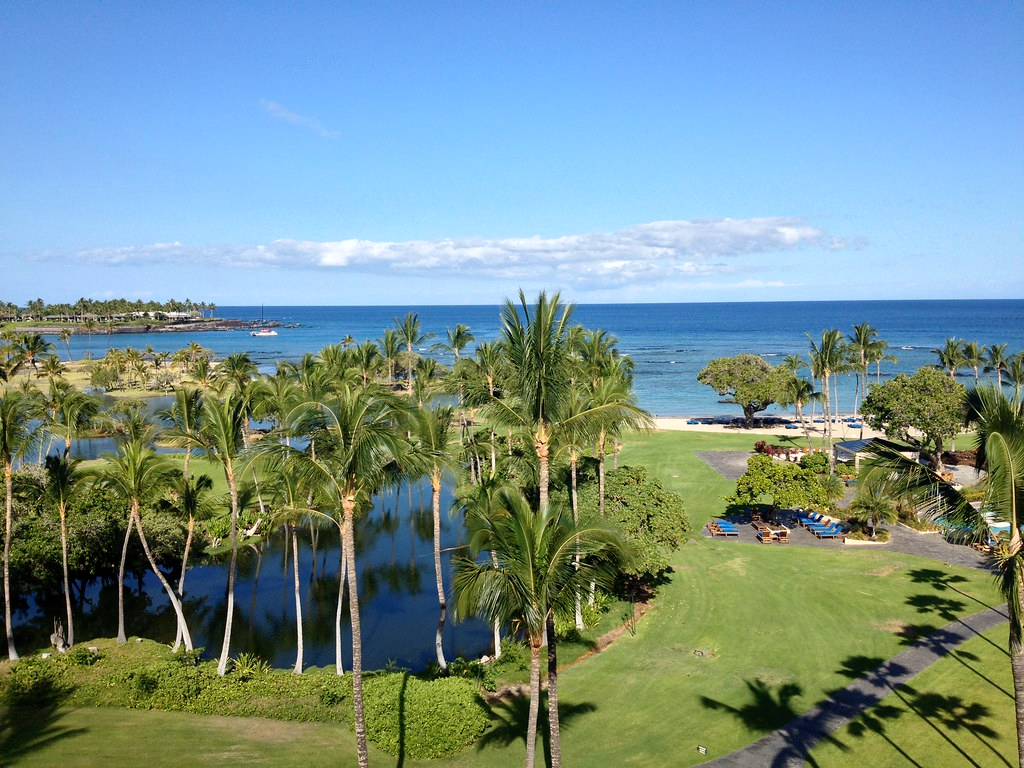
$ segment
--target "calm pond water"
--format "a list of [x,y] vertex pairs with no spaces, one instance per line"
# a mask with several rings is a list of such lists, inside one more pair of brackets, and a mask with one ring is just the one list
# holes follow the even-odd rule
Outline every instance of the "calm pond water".
[[[432,556],[432,520],[429,485],[417,484],[380,497],[371,512],[357,522],[356,545],[361,608],[364,667],[373,669],[392,663],[420,670],[434,658],[434,640],[438,611]],[[231,655],[249,651],[279,667],[291,667],[295,662],[296,636],[291,555],[280,532],[257,548],[245,548],[240,554]],[[300,573],[306,666],[334,665],[334,626],[339,577],[339,541],[336,527],[328,523],[316,533],[316,555],[309,528],[300,530]],[[186,611],[195,646],[205,646],[209,658],[218,655],[222,641],[226,602],[227,564],[209,564],[190,568],[186,577]],[[148,572],[140,582],[130,579],[126,591],[126,632],[169,643],[175,638],[175,620],[167,598],[154,574]],[[117,583],[89,586],[76,602],[76,638],[114,637],[117,626]],[[16,642],[22,651],[46,644],[54,617],[64,616],[62,596],[51,595],[15,615]],[[478,656],[489,651],[490,632],[482,622],[471,620],[455,627],[449,619],[443,641],[447,658]],[[450,590],[449,554],[463,541],[463,523],[448,516],[452,496],[446,491],[442,496],[442,548],[446,590]],[[351,669],[351,645],[347,603],[343,615],[343,648],[345,669]]]

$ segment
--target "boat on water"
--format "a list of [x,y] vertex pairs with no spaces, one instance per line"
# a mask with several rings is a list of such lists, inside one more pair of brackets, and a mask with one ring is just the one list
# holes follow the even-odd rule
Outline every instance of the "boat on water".
[[264,327],[250,332],[250,336],[257,337],[262,337],[277,336],[278,334],[276,330],[269,328]]

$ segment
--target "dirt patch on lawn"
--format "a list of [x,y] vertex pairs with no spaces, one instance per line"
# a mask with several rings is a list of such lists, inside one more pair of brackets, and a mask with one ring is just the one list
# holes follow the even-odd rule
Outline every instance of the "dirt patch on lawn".
[[867,572],[867,575],[882,577],[887,577],[901,569],[891,565]]
[[910,629],[911,625],[901,620],[894,619],[874,623],[874,628],[887,633],[893,634],[904,635]]

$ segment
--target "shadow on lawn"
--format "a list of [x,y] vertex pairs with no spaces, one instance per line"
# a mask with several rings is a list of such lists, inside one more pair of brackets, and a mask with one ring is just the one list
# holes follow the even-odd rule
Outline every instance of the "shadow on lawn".
[[25,757],[33,752],[51,747],[57,742],[86,732],[87,728],[72,728],[61,725],[60,721],[67,715],[67,711],[61,711],[57,702],[45,705],[29,707],[0,706],[0,766],[15,766]]
[[[516,696],[491,706],[492,716],[497,724],[477,742],[477,751],[491,746],[506,747],[517,741],[522,741],[525,746],[529,714],[530,701],[528,696]],[[582,715],[596,711],[597,707],[593,703],[567,704],[559,702],[559,726],[562,731]],[[550,749],[547,695],[542,693],[538,718],[538,737],[542,742],[546,766],[550,764]]]

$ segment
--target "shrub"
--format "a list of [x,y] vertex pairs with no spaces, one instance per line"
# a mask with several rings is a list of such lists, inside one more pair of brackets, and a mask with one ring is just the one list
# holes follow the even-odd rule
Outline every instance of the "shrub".
[[15,705],[40,706],[61,704],[73,691],[74,687],[63,680],[60,668],[54,659],[44,659],[31,657],[20,660],[6,677],[0,679],[0,702]]
[[829,463],[827,454],[821,451],[814,451],[804,455],[799,462],[800,466],[817,474],[822,474],[828,471],[829,467]]
[[472,681],[454,677],[425,681],[406,673],[381,675],[367,680],[365,687],[365,708],[368,736],[384,751],[415,759],[432,759],[452,755],[476,740],[488,725],[489,715]]

